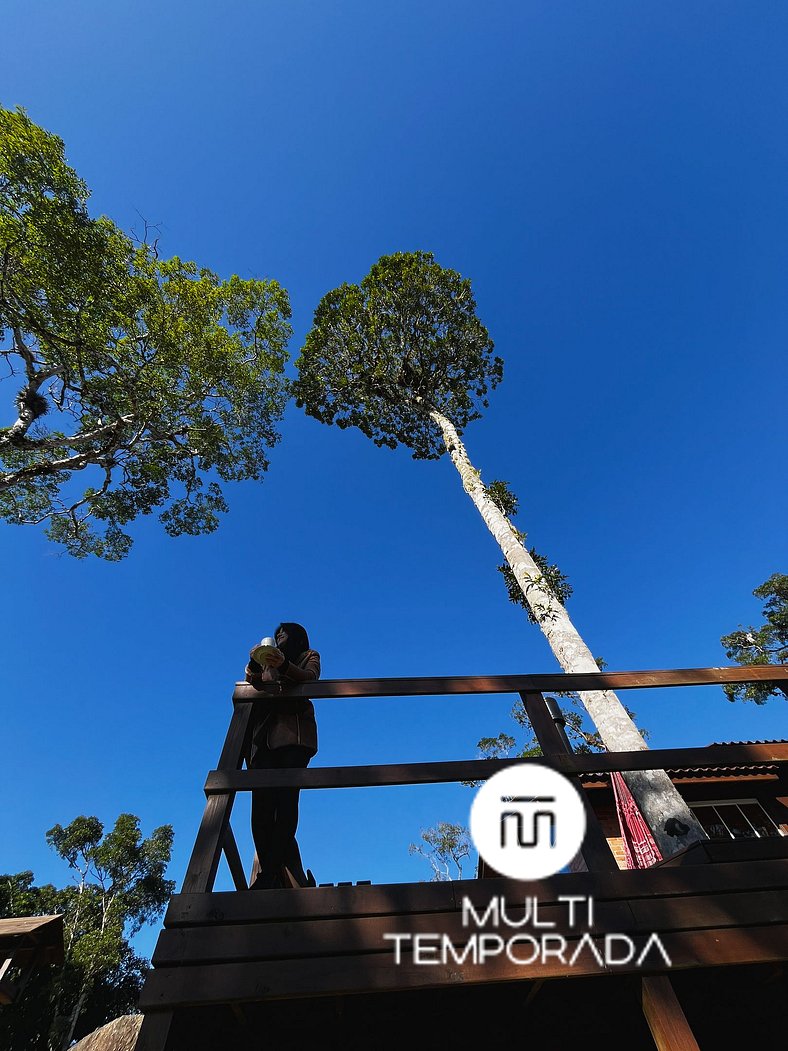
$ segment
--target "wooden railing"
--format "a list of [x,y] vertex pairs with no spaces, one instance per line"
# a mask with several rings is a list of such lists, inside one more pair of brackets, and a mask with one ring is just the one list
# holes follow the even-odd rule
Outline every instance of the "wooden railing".
[[[764,666],[564,674],[324,680],[286,689],[274,684],[261,693],[246,683],[237,683],[233,695],[233,714],[217,768],[209,773],[205,785],[207,802],[181,892],[204,893],[212,891],[223,851],[237,890],[247,889],[246,872],[229,822],[236,792],[275,786],[296,786],[308,789],[481,781],[503,768],[529,759],[492,759],[388,765],[276,770],[242,770],[257,709],[272,695],[284,698],[341,699],[517,693],[521,698],[543,754],[530,762],[540,762],[574,778],[597,772],[716,767],[788,762],[788,742],[596,753],[588,755],[572,754],[544,699],[545,693],[678,687],[736,683],[772,683],[784,691],[788,685],[788,666]],[[617,867],[598,821],[584,792],[588,826],[581,856],[590,871],[612,870]]]

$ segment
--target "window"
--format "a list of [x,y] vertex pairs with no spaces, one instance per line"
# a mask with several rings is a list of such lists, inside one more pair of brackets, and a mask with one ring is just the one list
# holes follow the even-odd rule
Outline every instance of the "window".
[[711,839],[728,839],[757,838],[778,836],[782,833],[757,800],[719,800],[692,804],[691,809]]

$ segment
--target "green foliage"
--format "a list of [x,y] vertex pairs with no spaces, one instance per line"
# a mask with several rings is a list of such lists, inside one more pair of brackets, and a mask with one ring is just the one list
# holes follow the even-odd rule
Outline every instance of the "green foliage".
[[511,519],[516,516],[519,510],[519,500],[509,486],[507,482],[500,480],[494,480],[489,485],[485,486],[485,490],[488,496],[498,508],[502,514]]
[[[774,573],[762,584],[753,590],[753,596],[763,600],[764,623],[759,627],[744,627],[740,625],[737,630],[721,637],[728,659],[742,665],[757,665],[784,664],[788,662],[788,575]],[[774,686],[768,683],[751,683],[747,684],[727,684],[723,688],[729,701],[748,700],[761,705],[771,696],[781,693],[788,695],[785,686]]]
[[164,875],[170,859],[173,835],[171,826],[161,826],[143,839],[137,816],[123,813],[108,833],[96,817],[79,816],[66,826],[56,825],[47,832],[47,841],[68,866],[74,878],[71,885],[58,889],[49,884],[36,887],[32,871],[0,876],[0,917],[63,914],[65,958],[63,966],[36,969],[18,1001],[0,1010],[0,1045],[32,1051],[57,1051],[115,1017],[134,1011],[148,963],[134,952],[128,940],[146,924],[159,918],[175,886]]
[[502,377],[503,360],[492,355],[493,344],[478,318],[470,283],[455,271],[441,267],[430,252],[412,252],[382,256],[359,285],[345,284],[325,295],[315,311],[314,322],[296,364],[299,375],[294,387],[296,403],[315,419],[344,428],[354,426],[380,446],[408,445],[415,459],[437,459],[445,452],[440,430],[427,413],[434,407],[450,419],[459,432],[487,406],[486,392],[495,387]]
[[[574,591],[566,575],[562,573],[557,565],[550,563],[548,559],[532,547],[527,551],[539,568],[540,574],[532,580],[530,587],[534,589],[537,596],[536,611],[530,605],[508,562],[503,563],[497,567],[504,579],[510,601],[523,608],[531,623],[537,624],[549,614],[547,610],[541,614],[538,602],[538,594],[546,590],[564,607]],[[507,519],[513,518],[519,510],[519,500],[505,481],[497,480],[484,487],[486,493]],[[518,529],[510,521],[513,531],[523,544],[527,535]]]
[[[543,752],[529,721],[523,702],[519,699],[511,710],[511,717],[527,734],[521,746],[517,746],[516,739],[509,734],[501,732],[495,737],[485,737],[477,742],[478,758],[525,758],[542,756]],[[565,722],[564,729],[573,752],[580,754],[588,754],[606,750],[598,732],[588,727],[588,716],[577,692],[563,691],[556,695],[569,703],[560,706]],[[595,657],[595,661],[600,670],[604,670],[608,663],[601,657]],[[624,705],[625,710],[632,720],[636,720],[636,713]],[[470,787],[479,786],[480,781],[461,782]],[[640,733],[646,741],[650,736],[649,731],[640,729]],[[516,747],[516,754],[511,755]]]
[[[552,564],[534,548],[528,548],[529,553],[540,569],[540,574],[532,582],[533,589],[548,590],[561,605],[565,606],[573,591],[572,586],[556,564]],[[533,611],[507,562],[496,567],[504,579],[510,601],[522,607],[525,611],[530,622],[535,624],[549,614]]]
[[[587,717],[577,694],[563,692],[560,696],[570,703],[561,706],[562,712],[566,721],[565,730],[573,751],[580,754],[605,751],[602,741],[597,732],[586,728]],[[522,702],[518,701],[512,709],[511,715],[515,722],[526,731],[527,736],[519,754],[523,756],[538,756],[544,754],[534,733]],[[631,718],[635,713],[629,712]]]
[[[464,826],[447,822],[439,822],[435,827],[421,831],[422,844],[409,844],[409,854],[419,854],[428,860],[433,870],[432,881],[447,881],[454,878],[461,879],[463,875],[463,861],[471,857],[473,848],[469,832]],[[456,869],[456,878],[451,874]]]
[[[526,713],[523,703],[519,700],[512,709],[511,714],[514,721],[528,734],[518,748],[514,737],[502,732],[495,737],[483,737],[477,744],[479,758],[509,758],[516,746],[515,758],[539,757],[543,753]],[[588,754],[606,750],[599,733],[587,726],[588,718],[577,693],[564,692],[557,695],[569,702],[570,708],[565,704],[561,706],[566,723],[564,728],[573,752],[580,754]],[[635,712],[625,706],[626,713],[635,721],[636,717]],[[649,736],[649,731],[640,729],[640,733],[646,740]],[[466,782],[470,785],[475,785],[479,782]]]
[[0,353],[9,371],[3,382],[13,388],[14,423],[0,429],[0,518],[12,524],[46,524],[47,535],[77,558],[92,554],[112,561],[126,556],[132,542],[124,527],[136,517],[156,512],[170,536],[214,531],[226,506],[220,482],[262,478],[290,390],[284,372],[291,329],[288,293],[273,280],[221,279],[209,270],[178,258],[160,260],[157,245],[133,240],[106,218],[89,216],[87,187],[65,161],[63,141],[33,123],[23,111],[0,110]]
[[483,759],[496,758],[504,758],[508,757],[516,742],[514,737],[504,733],[500,733],[495,738],[489,737],[482,738],[477,745],[479,752],[479,758]]

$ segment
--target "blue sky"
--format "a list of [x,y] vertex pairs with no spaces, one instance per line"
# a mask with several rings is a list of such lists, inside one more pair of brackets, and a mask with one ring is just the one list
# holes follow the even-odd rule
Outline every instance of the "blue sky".
[[[787,10],[782,3],[397,3],[340,2],[68,4],[6,0],[0,99],[64,138],[68,159],[93,189],[92,207],[127,228],[158,224],[162,253],[191,258],[225,276],[276,277],[292,296],[295,360],[320,296],[344,281],[357,282],[383,253],[422,249],[469,278],[505,371],[487,412],[464,436],[485,481],[506,479],[520,498],[519,528],[568,575],[575,589],[568,611],[591,647],[614,670],[725,665],[719,635],[760,618],[752,589],[786,565],[785,400],[788,335]],[[41,881],[66,878],[43,838],[46,828],[88,812],[111,824],[123,810],[139,814],[145,831],[170,821],[177,835],[170,875],[180,884],[201,814],[205,773],[215,765],[249,646],[283,619],[303,622],[322,657],[324,678],[546,672],[559,669],[539,631],[506,599],[496,548],[447,459],[427,464],[373,445],[359,433],[324,427],[290,406],[265,481],[229,487],[230,512],[212,537],[169,539],[154,519],[137,522],[131,556],[123,563],[77,562],[53,549],[34,528],[0,527],[4,798],[0,822],[0,871],[32,868]],[[306,793],[298,840],[319,882],[427,880],[427,863],[408,855],[408,844],[437,820],[467,821],[470,789],[440,786]],[[478,738],[511,728],[511,698],[318,701],[320,765],[472,758]],[[786,736],[786,704],[730,705],[718,688],[628,695],[654,747]],[[248,856],[248,802],[241,800],[233,825]],[[2,383],[2,419],[11,421],[13,391]],[[140,951],[151,952],[154,930],[140,937]]]

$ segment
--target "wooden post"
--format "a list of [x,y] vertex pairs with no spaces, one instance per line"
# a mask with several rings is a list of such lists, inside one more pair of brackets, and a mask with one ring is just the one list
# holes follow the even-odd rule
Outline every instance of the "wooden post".
[[[527,715],[543,753],[548,761],[551,756],[566,754],[572,751],[568,741],[555,722],[541,693],[533,692],[521,692],[520,695]],[[617,871],[618,867],[587,794],[582,788],[579,778],[575,778],[586,813],[586,832],[581,850],[582,861],[588,871]],[[577,871],[578,865],[572,865]]]
[[658,1051],[700,1051],[699,1046],[693,1034],[669,977],[660,975],[642,978],[642,1009]]
[[[208,797],[182,888],[182,893],[206,893],[212,890],[223,849],[237,889],[246,889],[243,867],[229,822],[236,791]],[[242,766],[249,737],[254,704],[250,701],[235,705],[217,768],[225,770],[238,770]],[[145,1013],[135,1046],[135,1051],[165,1051],[173,1018],[172,1010]]]
[[243,864],[232,829],[229,822],[225,832],[223,847],[225,855],[234,883],[236,890],[243,891],[247,890],[248,886],[244,872]]
[[[182,888],[182,893],[206,893],[212,891],[226,835],[236,791],[228,791],[208,798]],[[238,770],[242,764],[250,726],[253,707],[252,701],[235,705],[227,735],[217,769]]]
[[134,1051],[165,1051],[173,1018],[173,1011],[169,1010],[150,1012],[144,1014],[136,1042],[134,1046]]

